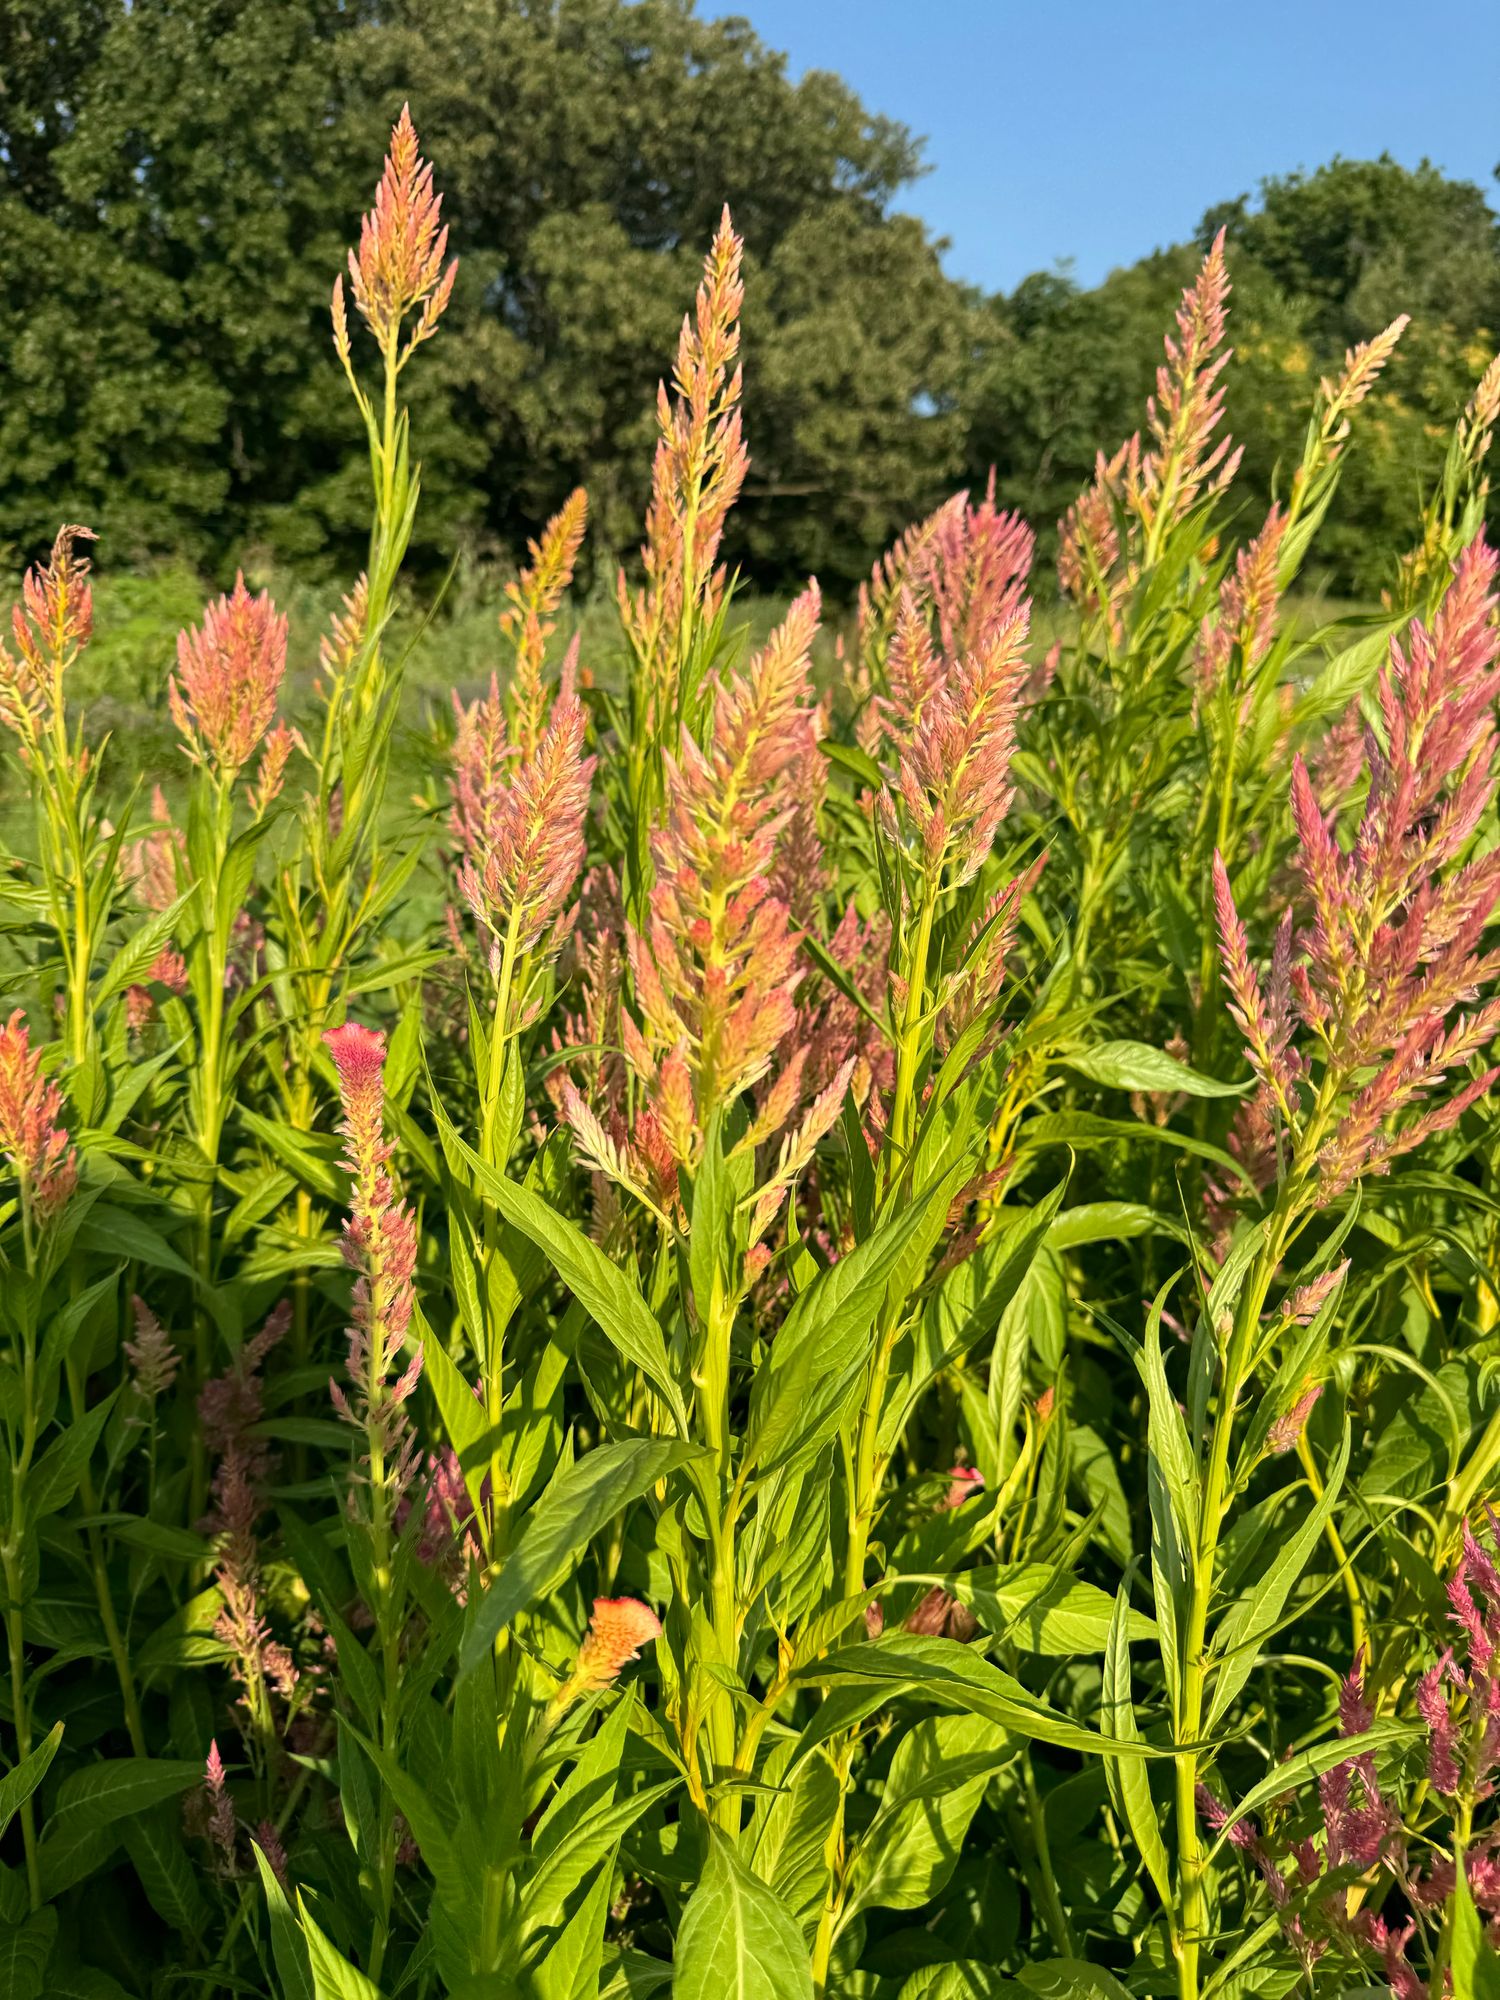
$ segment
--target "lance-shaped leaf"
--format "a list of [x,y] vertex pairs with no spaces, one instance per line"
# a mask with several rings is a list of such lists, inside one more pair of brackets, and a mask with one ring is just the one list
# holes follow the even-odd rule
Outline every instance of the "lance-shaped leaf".
[[1107,1749],[1126,1758],[1169,1754],[1139,1740],[1110,1739],[1077,1722],[1032,1694],[1023,1684],[956,1640],[904,1634],[843,1649],[795,1674],[796,1680],[821,1685],[894,1683],[921,1689],[927,1695],[986,1717],[1028,1739],[1047,1742],[1085,1754],[1099,1754]]
[[485,1591],[474,1610],[460,1652],[460,1671],[470,1671],[514,1618],[545,1593],[576,1554],[626,1506],[671,1471],[704,1454],[700,1447],[665,1439],[631,1439],[598,1448],[561,1473],[539,1500],[495,1582]]
[[557,1213],[541,1196],[494,1171],[468,1146],[435,1103],[434,1108],[447,1149],[465,1162],[477,1192],[515,1229],[538,1248],[624,1357],[638,1367],[661,1397],[681,1435],[690,1428],[682,1393],[669,1362],[661,1327],[637,1289],[624,1274],[574,1223]]
[[725,1835],[711,1828],[704,1872],[686,1907],[676,1941],[672,1987],[673,2000],[814,2000],[808,1952],[798,1923],[773,1891],[741,1862]]
[[1289,1594],[1301,1575],[1336,1503],[1351,1451],[1348,1425],[1322,1494],[1293,1534],[1279,1544],[1263,1575],[1240,1595],[1220,1622],[1211,1644],[1211,1659],[1220,1662],[1207,1720],[1211,1730],[1229,1707],[1252,1672],[1262,1646],[1276,1628]]
[[[1146,1767],[1139,1759],[1108,1756],[1104,1759],[1107,1782],[1117,1811],[1125,1821],[1164,1907],[1171,1908],[1171,1871]],[[1106,1645],[1101,1703],[1102,1724],[1120,1741],[1140,1740],[1131,1687],[1129,1647],[1131,1613],[1128,1600],[1129,1577],[1120,1585]]]
[[777,1335],[752,1389],[746,1459],[763,1473],[812,1457],[837,1429],[840,1413],[867,1360],[877,1311],[895,1264],[943,1191],[938,1187],[877,1227],[872,1235],[823,1272],[798,1297]]

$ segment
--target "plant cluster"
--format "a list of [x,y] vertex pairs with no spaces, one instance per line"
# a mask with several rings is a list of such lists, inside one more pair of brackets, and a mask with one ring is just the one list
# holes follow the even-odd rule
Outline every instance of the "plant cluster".
[[91,629],[88,529],[70,525],[25,582],[0,659],[0,714],[36,829],[0,882],[9,1018],[0,1030],[0,1747],[0,1988],[15,1999],[275,1993],[285,1999],[987,2000],[987,1996],[1482,1995],[1500,1990],[1500,1522],[1500,1195],[1492,1054],[1500,1024],[1496,560],[1481,534],[1500,362],[1479,381],[1379,611],[1311,633],[1282,615],[1404,322],[1348,353],[1264,519],[1239,518],[1222,237],[1181,299],[1141,431],[1107,457],[1059,529],[1063,619],[1032,633],[1033,531],[987,495],[957,494],[881,558],[821,672],[822,600],[810,581],[758,650],[742,644],[727,553],[754,443],[741,420],[741,243],[725,213],[660,397],[645,547],[618,589],[620,672],[561,640],[589,502],[573,494],[504,592],[489,692],[453,707],[416,798],[388,785],[404,663],[392,615],[420,501],[409,397],[455,283],[440,195],[404,112],[372,207],[332,291],[333,346],[369,445],[370,551],[287,723],[299,638],[242,579],[182,635],[168,690],[186,784],[147,800],[70,694]]

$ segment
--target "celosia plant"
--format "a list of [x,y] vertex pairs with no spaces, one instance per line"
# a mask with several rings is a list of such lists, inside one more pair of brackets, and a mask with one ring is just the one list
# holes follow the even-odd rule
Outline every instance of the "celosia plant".
[[370,448],[370,561],[319,643],[240,578],[160,664],[160,699],[182,751],[147,803],[76,705],[93,606],[81,527],[27,573],[0,662],[0,716],[36,831],[0,877],[6,995],[0,1038],[0,1983],[19,2000],[196,1991],[356,2000],[624,2000],[985,2000],[994,1995],[1478,1995],[1495,1989],[1500,1913],[1496,1332],[1500,1324],[1496,559],[1480,534],[1500,363],[1485,371],[1378,609],[1311,630],[1294,594],[1405,321],[1375,330],[1319,390],[1283,491],[1238,532],[1229,253],[1219,238],[1183,297],[1141,431],[1111,453],[1060,526],[1056,608],[1027,523],[978,492],[951,495],[898,540],[847,607],[806,581],[758,646],[739,628],[735,510],[755,446],[740,405],[744,246],[725,214],[661,394],[643,553],[619,578],[615,645],[578,634],[588,499],[574,491],[497,595],[494,671],[455,695],[445,770],[409,803],[388,783],[405,656],[391,637],[419,495],[407,395],[456,282],[433,173],[403,110],[372,208],[332,292],[333,348]]

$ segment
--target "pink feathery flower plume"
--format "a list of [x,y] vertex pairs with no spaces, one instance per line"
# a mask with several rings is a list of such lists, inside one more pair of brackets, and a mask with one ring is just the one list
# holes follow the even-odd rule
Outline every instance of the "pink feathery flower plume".
[[889,650],[904,600],[909,597],[926,603],[933,574],[928,550],[949,522],[968,511],[968,493],[959,491],[931,515],[907,528],[876,562],[868,580],[861,585],[858,599],[855,695],[861,706],[861,745],[872,751],[878,743],[885,703],[872,699],[876,687],[886,679]]
[[499,620],[501,633],[514,646],[515,662],[508,691],[510,734],[515,752],[524,758],[535,754],[546,730],[550,701],[543,674],[547,642],[555,630],[555,616],[571,584],[586,530],[588,509],[586,491],[579,486],[547,524],[539,540],[528,543],[530,561],[517,578],[505,586],[507,605]]
[[791,809],[785,781],[796,758],[811,751],[810,653],[821,607],[815,584],[793,603],[784,621],[745,672],[719,689],[705,749],[685,734],[668,770],[668,817],[652,839],[656,876],[645,936],[630,933],[626,945],[644,1019],[645,1045],[626,1052],[649,1075],[655,1054],[679,1054],[692,1078],[692,1101],[702,1119],[758,1082],[794,1021],[793,995],[801,973],[798,937],[785,904],[770,891],[777,844]]
[[461,896],[491,940],[491,969],[498,974],[507,939],[513,952],[528,953],[563,917],[586,854],[586,823],[595,758],[584,755],[586,716],[568,668],[538,748],[505,775],[509,762],[497,692],[467,713],[461,726],[454,780],[454,824],[466,852],[457,877]]
[[972,506],[966,493],[936,517],[917,560],[935,616],[937,638],[943,654],[951,660],[982,651],[1006,627],[1017,610],[1034,555],[1035,536],[1018,512],[998,510],[995,504],[995,473],[992,467],[982,502]]
[[1500,1675],[1495,1664],[1500,1642],[1500,1571],[1494,1549],[1500,1548],[1500,1522],[1491,1508],[1485,1510],[1493,1547],[1485,1547],[1467,1520],[1463,1524],[1460,1560],[1447,1587],[1451,1622],[1457,1629],[1457,1646],[1445,1647],[1417,1684],[1416,1707],[1428,1731],[1428,1776],[1435,1790],[1451,1798],[1466,1788],[1472,1797],[1488,1788],[1500,1763]]
[[62,1106],[61,1092],[42,1074],[40,1050],[31,1048],[28,1028],[21,1010],[15,1010],[0,1031],[0,1153],[7,1157],[20,1185],[23,1203],[46,1222],[62,1210],[77,1185],[77,1156],[59,1119]]
[[1226,436],[1209,444],[1223,414],[1224,389],[1221,377],[1233,351],[1223,346],[1230,286],[1224,252],[1225,232],[1221,227],[1193,284],[1185,290],[1176,314],[1176,335],[1165,338],[1165,359],[1157,372],[1155,394],[1147,404],[1148,425],[1156,444],[1142,459],[1134,503],[1148,532],[1164,515],[1169,525],[1188,512],[1203,489],[1218,490],[1230,482],[1241,458]]
[[[1293,764],[1292,807],[1298,842],[1296,858],[1309,923],[1293,942],[1289,920],[1279,936],[1269,986],[1262,988],[1222,863],[1215,858],[1215,883],[1225,982],[1261,1086],[1262,1114],[1280,1121],[1298,1150],[1316,1149],[1322,1201],[1451,1125],[1488,1089],[1497,1072],[1489,1069],[1435,1102],[1438,1086],[1488,1048],[1500,1023],[1500,1001],[1479,998],[1500,970],[1500,953],[1482,942],[1500,896],[1500,855],[1464,856],[1493,795],[1494,707],[1499,690],[1494,553],[1480,540],[1465,551],[1430,629],[1416,623],[1405,648],[1395,641],[1378,689],[1384,740],[1369,732],[1365,758],[1369,781],[1363,814],[1349,853],[1341,849],[1300,756]],[[1293,1044],[1297,1028],[1310,1031],[1331,1089],[1320,1090],[1317,1112],[1304,1109],[1302,1085],[1313,1060]]]
[[[449,231],[441,222],[442,197],[434,191],[431,165],[422,160],[408,105],[403,105],[391,142],[372,210],[363,217],[358,252],[348,252],[348,270],[355,306],[380,345],[393,350],[406,315],[420,305],[421,315],[400,358],[401,366],[419,344],[430,338],[449,302],[457,270],[456,259],[443,270]],[[335,279],[332,310],[336,349],[348,366],[349,347],[343,278]]]
[[[230,780],[249,762],[271,728],[286,663],[288,624],[265,591],[252,598],[240,574],[232,593],[207,606],[201,627],[178,635],[178,671],[168,686],[171,712],[192,762],[212,768],[221,779]],[[282,767],[286,756],[278,749]]]
[[1206,494],[1220,491],[1232,481],[1241,457],[1227,436],[1213,439],[1223,417],[1223,373],[1232,353],[1223,344],[1230,288],[1221,229],[1193,282],[1183,293],[1147,409],[1147,427],[1153,442],[1144,448],[1139,432],[1128,439],[1110,459],[1099,453],[1093,482],[1068,510],[1060,524],[1057,566],[1061,591],[1085,613],[1101,617],[1112,640],[1120,637],[1120,606],[1138,578],[1142,556]]
[[911,734],[900,747],[895,785],[903,811],[889,791],[882,798],[882,814],[895,838],[909,830],[919,864],[934,878],[948,865],[958,885],[973,879],[986,857],[1013,796],[1010,765],[1028,672],[1025,650],[1029,629],[1029,607],[1022,601],[990,636],[982,651],[946,663],[939,684],[924,702]]
[[675,712],[677,651],[686,620],[699,611],[711,618],[722,596],[724,582],[717,563],[726,518],[741,490],[749,462],[741,425],[740,316],[743,303],[742,246],[726,207],[708,254],[693,313],[682,324],[670,394],[664,382],[658,390],[658,436],[642,557],[646,586],[632,593],[621,571],[617,591],[623,626],[647,678],[648,724],[654,730],[667,724]]
[[131,1366],[134,1387],[143,1399],[151,1403],[170,1390],[177,1376],[181,1358],[171,1338],[142,1298],[136,1295],[132,1302],[136,1331],[134,1339],[123,1342],[123,1351]]
[[1093,481],[1069,507],[1059,525],[1057,572],[1061,593],[1087,615],[1101,616],[1112,640],[1120,636],[1119,606],[1136,578],[1135,565],[1121,562],[1130,540],[1125,496],[1138,488],[1141,475],[1141,440],[1136,432],[1108,459],[1102,450],[1097,453]]
[[1278,506],[1273,505],[1258,536],[1238,553],[1234,569],[1221,583],[1216,614],[1204,618],[1194,663],[1200,698],[1210,696],[1222,683],[1237,650],[1241,680],[1250,676],[1263,660],[1274,640],[1279,599],[1278,566],[1288,518]]
[[390,1379],[406,1351],[413,1305],[417,1243],[414,1217],[398,1193],[388,1165],[395,1147],[384,1136],[384,1034],[349,1023],[325,1032],[324,1039],[337,1071],[347,1167],[353,1184],[351,1213],[343,1231],[344,1258],[356,1272],[346,1366],[352,1397],[336,1383],[330,1386],[335,1406],[346,1419],[364,1429],[383,1455],[386,1473],[398,1490],[405,1486],[416,1448],[403,1406],[421,1378],[422,1352],[419,1346],[394,1381]]
[[22,758],[34,758],[40,738],[51,728],[60,709],[64,675],[92,635],[92,598],[89,562],[75,551],[75,543],[94,540],[92,529],[68,524],[59,529],[48,562],[29,568],[23,580],[21,601],[11,609],[14,655],[0,641],[0,721],[18,737]]
[[[745,671],[718,686],[702,744],[685,732],[667,768],[666,816],[651,838],[656,873],[643,930],[625,925],[623,942],[636,1011],[614,1002],[609,1009],[635,1091],[631,1114],[587,1102],[573,1081],[559,1078],[554,1096],[581,1154],[594,1169],[668,1212],[677,1201],[678,1167],[695,1165],[712,1111],[758,1089],[777,1066],[753,1112],[747,1147],[769,1141],[801,1116],[765,1189],[756,1227],[764,1226],[837,1113],[830,1076],[811,1076],[798,1036],[797,988],[803,976],[802,939],[786,896],[778,893],[783,843],[799,820],[799,770],[815,753],[821,716],[810,692],[810,654],[821,607],[816,585],[805,591]],[[813,865],[806,824],[797,829],[806,865]],[[618,981],[618,961],[611,957],[599,970]]]
[[273,1637],[264,1609],[261,1554],[257,1530],[274,1464],[272,1451],[260,1433],[264,1412],[261,1364],[284,1337],[291,1321],[291,1305],[284,1303],[273,1311],[259,1332],[245,1342],[228,1371],[204,1384],[198,1399],[198,1412],[206,1445],[216,1460],[212,1483],[212,1510],[203,1527],[216,1543],[216,1579],[223,1602],[214,1633],[226,1647],[252,1730],[264,1728],[269,1690],[289,1700],[297,1689],[298,1675],[289,1650]]

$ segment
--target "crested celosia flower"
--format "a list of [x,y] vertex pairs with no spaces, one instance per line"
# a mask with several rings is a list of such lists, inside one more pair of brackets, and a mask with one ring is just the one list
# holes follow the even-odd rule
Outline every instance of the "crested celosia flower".
[[1028,869],[994,892],[973,922],[953,974],[942,985],[935,1028],[938,1048],[946,1051],[960,1036],[989,1017],[992,1023],[990,1032],[974,1051],[975,1060],[991,1051],[1000,1033],[995,1010],[1025,900],[1040,879],[1046,856],[1040,856]]
[[1059,525],[1057,572],[1061,593],[1085,614],[1101,616],[1112,641],[1120,637],[1119,605],[1135,579],[1135,565],[1121,563],[1121,553],[1129,542],[1125,495],[1139,484],[1141,449],[1138,433],[1125,442],[1110,459],[1098,451],[1093,481],[1069,508]]
[[24,1016],[18,1008],[0,1030],[0,1151],[9,1161],[21,1188],[23,1208],[45,1221],[57,1216],[77,1185],[77,1158],[59,1118],[63,1103],[59,1090],[42,1073],[40,1049],[32,1049]]
[[287,1858],[281,1838],[273,1822],[263,1818],[254,1829],[254,1841],[264,1854],[267,1863],[284,1893],[290,1893],[291,1885]]
[[503,755],[496,750],[497,698],[460,733],[460,762],[455,783],[455,820],[468,851],[457,876],[460,892],[476,919],[490,933],[492,968],[498,974],[505,949],[525,954],[560,923],[585,857],[587,812],[595,760],[584,755],[586,716],[568,672],[536,750],[502,783]]
[[909,597],[924,603],[931,583],[930,547],[954,516],[968,511],[968,494],[963,491],[952,496],[935,513],[905,530],[875,564],[869,580],[861,585],[858,601],[856,693],[864,706],[861,718],[861,742],[868,750],[878,741],[881,703],[870,701],[875,687],[887,681],[889,651],[904,600]]
[[[1220,1833],[1255,1866],[1280,1917],[1282,1931],[1310,1973],[1336,1935],[1348,1949],[1357,1951],[1376,1942],[1369,1929],[1369,1912],[1351,1911],[1345,1884],[1381,1864],[1398,1866],[1402,1858],[1400,1816],[1381,1791],[1373,1757],[1363,1750],[1322,1774],[1317,1785],[1323,1824],[1323,1840],[1299,1839],[1287,1847],[1274,1845],[1250,1817],[1231,1821],[1229,1811],[1200,1783],[1196,1795],[1199,1814],[1214,1833]],[[1355,1738],[1372,1728],[1373,1712],[1365,1693],[1361,1664],[1340,1685],[1338,1712],[1340,1737]],[[1282,1871],[1287,1858],[1294,1864],[1290,1877]]]
[[[450,299],[457,268],[456,260],[443,269],[449,231],[441,222],[442,197],[434,191],[431,166],[422,160],[408,105],[404,104],[391,141],[373,208],[363,217],[358,252],[348,252],[348,268],[354,304],[381,347],[394,351],[405,316],[420,305],[421,315],[399,360],[402,365],[416,347],[432,335]],[[335,344],[346,366],[350,359],[342,276],[332,291]]]
[[123,1350],[131,1366],[133,1386],[143,1399],[151,1403],[169,1391],[175,1381],[181,1358],[173,1342],[143,1299],[136,1295],[132,1302],[136,1331],[134,1339],[123,1342]]
[[640,1649],[660,1638],[663,1629],[658,1616],[646,1605],[633,1597],[594,1600],[589,1625],[572,1670],[554,1698],[553,1709],[560,1712],[578,1698],[602,1690],[617,1680],[625,1665],[639,1657]]
[[1019,604],[1034,552],[1035,534],[1018,513],[995,508],[995,474],[992,467],[983,501],[975,507],[964,493],[937,514],[914,562],[925,582],[924,596],[931,604],[942,654],[951,660],[981,651],[1008,625]]
[[1487,456],[1495,427],[1500,418],[1500,353],[1489,363],[1461,417],[1456,440],[1458,453],[1469,463],[1477,465]]
[[[1370,393],[1409,324],[1409,315],[1402,314],[1376,336],[1347,350],[1341,375],[1333,380],[1324,379],[1319,387],[1319,456],[1323,462],[1332,462],[1350,431],[1349,415]],[[1293,479],[1293,505],[1299,495],[1299,486],[1309,475],[1305,465]]]
[[64,675],[92,634],[92,598],[88,561],[74,551],[77,541],[95,539],[90,528],[67,524],[59,529],[48,561],[28,570],[23,580],[21,601],[11,610],[14,655],[0,642],[0,721],[18,736],[22,757],[33,758],[39,742],[61,711]]
[[160,784],[153,788],[151,808],[152,831],[124,849],[124,871],[143,907],[157,914],[169,909],[177,897],[185,853],[185,834],[173,825],[170,807]]
[[413,1286],[417,1249],[414,1217],[399,1195],[388,1166],[395,1147],[384,1136],[384,1034],[348,1023],[326,1032],[323,1038],[337,1070],[346,1162],[353,1184],[351,1213],[343,1232],[344,1255],[357,1274],[348,1339],[347,1372],[354,1396],[333,1383],[332,1396],[340,1415],[363,1428],[383,1459],[383,1470],[398,1491],[405,1485],[416,1449],[403,1407],[421,1375],[420,1346],[393,1382],[390,1375],[405,1354],[414,1299]]
[[621,572],[618,593],[622,622],[638,660],[649,733],[674,726],[683,647],[691,620],[712,617],[724,590],[717,566],[725,520],[742,487],[749,461],[742,433],[739,317],[743,301],[742,246],[726,208],[706,260],[694,313],[683,320],[670,396],[664,383],[658,393],[659,430],[642,558],[647,583],[632,593]]
[[[1481,540],[1466,551],[1430,629],[1416,623],[1405,648],[1395,641],[1379,690],[1384,739],[1367,737],[1368,792],[1358,831],[1347,854],[1338,844],[1300,757],[1294,761],[1292,801],[1298,840],[1296,863],[1311,924],[1294,936],[1290,911],[1278,933],[1269,982],[1262,988],[1222,861],[1215,857],[1215,885],[1225,983],[1260,1084],[1260,1116],[1287,1137],[1285,1168],[1307,1179],[1318,1166],[1317,1199],[1330,1200],[1362,1173],[1385,1171],[1394,1158],[1451,1126],[1497,1074],[1489,1069],[1434,1103],[1436,1087],[1487,1049],[1500,1022],[1500,1002],[1474,1003],[1500,968],[1500,954],[1481,942],[1500,895],[1500,855],[1463,856],[1493,796],[1494,705],[1500,689],[1494,595],[1495,556]],[[1304,1083],[1320,1076],[1314,1101],[1305,1103]]]
[[1326,1272],[1295,1289],[1282,1303],[1281,1315],[1284,1320],[1301,1325],[1309,1324],[1342,1282],[1350,1267],[1350,1260],[1345,1258]]
[[188,987],[188,971],[185,959],[173,947],[165,946],[148,969],[146,982],[129,986],[124,997],[128,1025],[132,1034],[142,1034],[155,1012],[155,1002],[150,987],[157,984],[178,997],[185,994]]
[[976,1494],[983,1491],[985,1483],[982,1473],[976,1468],[959,1464],[953,1467],[949,1475],[949,1487],[943,1504],[946,1511],[954,1511]]
[[572,581],[587,522],[587,494],[580,486],[548,522],[539,540],[528,543],[531,562],[505,589],[507,607],[500,617],[500,630],[514,647],[514,666],[508,690],[509,736],[514,752],[524,759],[534,755],[540,745],[546,728],[550,704],[543,673],[547,642],[555,630],[555,616]]
[[170,681],[169,698],[172,715],[193,762],[212,767],[219,777],[231,780],[261,746],[273,721],[286,662],[288,625],[265,591],[253,598],[240,574],[232,593],[207,606],[201,627],[178,635],[178,673]]

